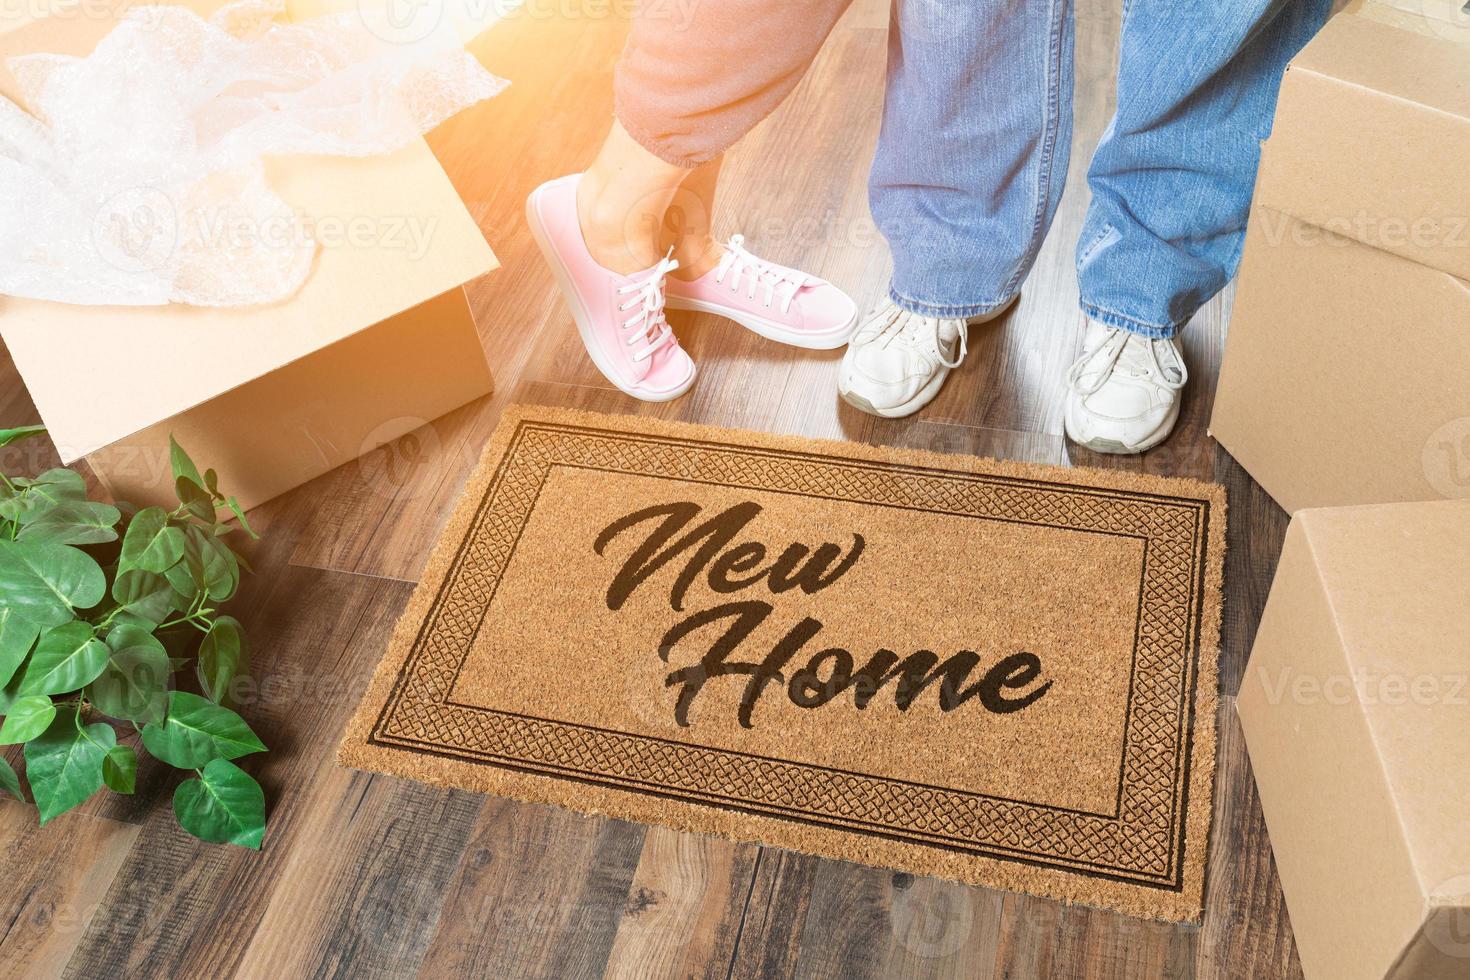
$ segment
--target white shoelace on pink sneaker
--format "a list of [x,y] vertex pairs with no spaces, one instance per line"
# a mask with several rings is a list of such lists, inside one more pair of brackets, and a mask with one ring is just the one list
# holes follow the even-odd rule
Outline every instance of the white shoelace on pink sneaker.
[[725,254],[716,268],[714,282],[723,285],[728,276],[731,291],[739,291],[742,281],[748,281],[747,298],[755,300],[759,286],[765,289],[765,305],[768,309],[779,296],[781,313],[787,313],[797,292],[815,281],[803,272],[761,259],[744,249],[744,236],[736,233],[725,245]]
[[623,313],[638,307],[638,312],[623,322],[622,329],[630,334],[626,342],[631,348],[641,343],[646,344],[631,356],[636,363],[646,360],[668,342],[677,342],[665,318],[665,277],[680,265],[669,253],[649,273],[643,280],[619,287],[617,291],[620,295],[634,295],[632,299],[617,308]]

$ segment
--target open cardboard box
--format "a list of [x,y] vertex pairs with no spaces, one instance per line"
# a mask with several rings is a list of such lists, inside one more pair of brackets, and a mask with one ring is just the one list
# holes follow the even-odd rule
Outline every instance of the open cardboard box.
[[1272,134],[1265,144],[1210,431],[1285,509],[1470,496],[1470,139],[1470,30],[1460,34],[1451,0],[1400,0],[1423,12],[1413,17],[1384,4],[1337,16],[1299,55],[1286,74]]
[[[322,244],[309,280],[296,296],[278,305],[235,309],[84,307],[0,297],[0,332],[65,463],[85,458],[112,495],[144,506],[173,498],[167,443],[171,434],[248,509],[492,391],[492,377],[461,285],[496,268],[495,256],[427,146],[420,141],[390,156],[361,159],[292,157],[267,160],[270,185],[316,229],[342,229]],[[0,58],[36,51],[85,54],[107,33],[127,0],[93,0],[83,8],[59,7],[53,15],[25,21],[8,18],[0,30]],[[14,79],[0,66],[0,93],[15,99]],[[190,5],[207,15],[221,0],[193,0]]]
[[1470,500],[1301,510],[1291,524],[1237,703],[1300,958],[1307,980],[1461,980],[1470,975],[1470,638]]

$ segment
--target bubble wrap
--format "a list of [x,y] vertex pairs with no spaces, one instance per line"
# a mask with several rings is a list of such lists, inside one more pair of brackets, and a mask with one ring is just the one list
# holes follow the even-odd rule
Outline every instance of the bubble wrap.
[[38,53],[9,61],[28,112],[0,96],[0,294],[78,304],[147,306],[171,303],[218,307],[273,303],[293,296],[309,274],[318,244],[296,213],[266,185],[263,155],[312,154],[358,157],[389,153],[409,143],[465,107],[497,94],[507,83],[484,70],[448,29],[409,43],[370,26],[355,11],[291,24],[283,20],[284,0],[240,0],[206,20],[183,7],[134,7],[86,59]]

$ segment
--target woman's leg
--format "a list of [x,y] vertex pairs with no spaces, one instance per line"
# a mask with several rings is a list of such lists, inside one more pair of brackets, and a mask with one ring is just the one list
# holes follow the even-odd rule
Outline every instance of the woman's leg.
[[[640,7],[614,78],[616,122],[578,189],[578,215],[591,253],[604,267],[626,274],[651,267],[672,243],[686,278],[697,278],[719,261],[719,251],[709,236],[709,217],[722,154],[778,106],[796,86],[851,0],[810,0],[798,4],[775,0],[723,0],[691,5],[681,12],[675,4],[648,2]],[[682,212],[689,234],[669,243],[664,222],[671,209]]]
[[[688,309],[724,315],[762,336],[806,348],[830,348],[845,344],[856,321],[856,309],[844,292],[817,278],[759,259],[744,249],[737,235],[726,248],[714,244],[709,222],[722,152],[768,115],[797,84],[850,0],[718,0],[677,9],[670,3],[650,2],[641,7],[615,77],[616,122],[589,170],[545,183],[533,191],[526,205],[529,224],[564,294],[583,343],[597,368],[622,392],[657,402],[681,396],[695,380],[695,367],[665,320],[664,309]],[[675,271],[686,272],[688,279],[666,278]]]

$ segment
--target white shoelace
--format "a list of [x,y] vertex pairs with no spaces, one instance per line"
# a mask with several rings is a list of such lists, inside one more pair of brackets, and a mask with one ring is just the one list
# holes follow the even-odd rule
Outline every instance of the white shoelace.
[[620,295],[633,295],[633,299],[617,307],[622,313],[638,308],[635,314],[623,322],[622,329],[631,333],[626,342],[631,348],[641,342],[646,345],[632,355],[634,362],[640,362],[652,356],[659,348],[673,340],[673,333],[666,321],[664,311],[665,297],[664,282],[667,274],[680,266],[678,261],[673,259],[671,250],[642,280],[619,287],[617,291]]
[[949,369],[959,368],[967,354],[967,325],[963,322],[959,323],[957,332],[959,353],[954,361],[946,360],[943,354],[944,345],[940,333],[942,321],[938,318],[919,315],[893,307],[896,313],[873,339],[884,350],[896,342],[901,348],[919,355],[927,363],[935,363]]
[[716,268],[715,283],[722,284],[729,278],[729,289],[739,291],[743,280],[748,282],[747,298],[755,299],[759,286],[765,290],[765,306],[769,309],[775,299],[780,298],[780,309],[783,314],[788,312],[791,303],[797,292],[812,282],[812,278],[801,272],[758,258],[745,249],[743,235],[735,234],[725,245],[726,253]]
[[[1170,341],[1145,337],[1117,328],[1109,328],[1109,332],[1102,342],[1082,355],[1072,366],[1067,375],[1067,383],[1073,391],[1082,396],[1094,394],[1111,378],[1115,369],[1120,367],[1135,379],[1148,380],[1160,387],[1171,390],[1182,390],[1188,379],[1187,368]],[[1174,370],[1166,369],[1160,358],[1160,344],[1165,348]]]

